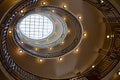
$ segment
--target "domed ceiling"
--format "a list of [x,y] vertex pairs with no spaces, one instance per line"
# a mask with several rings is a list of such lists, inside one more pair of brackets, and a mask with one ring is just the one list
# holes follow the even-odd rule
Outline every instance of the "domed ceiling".
[[[13,70],[17,70],[16,73],[18,72],[18,75],[22,75],[19,77],[22,78],[26,80],[27,78],[26,76],[33,76],[28,79],[32,80],[39,80],[39,78],[48,79],[68,79],[73,78],[77,76],[82,76],[86,75],[89,71],[95,68],[105,57],[108,53],[110,49],[111,43],[114,36],[111,31],[110,25],[107,23],[110,22],[104,18],[106,18],[105,14],[104,14],[94,6],[90,4],[83,0],[29,0],[25,0],[23,1],[19,1],[11,7],[8,11],[1,19],[1,23],[3,28],[1,30],[1,43],[2,44],[1,49],[1,54],[5,55],[5,59],[7,59],[11,66],[10,66]],[[102,4],[106,3],[103,1],[99,3]],[[114,62],[114,66],[118,61]],[[24,73],[26,73],[26,74],[24,77]],[[92,1],[95,2],[97,1]]]

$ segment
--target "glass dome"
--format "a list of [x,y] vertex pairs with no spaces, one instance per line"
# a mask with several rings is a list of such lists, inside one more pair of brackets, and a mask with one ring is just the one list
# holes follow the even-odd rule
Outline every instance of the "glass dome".
[[[46,58],[53,58],[57,57],[70,53],[81,43],[82,37],[82,27],[80,23],[77,19],[77,18],[72,15],[72,14],[65,10],[61,8],[50,6],[45,7],[47,6],[43,6],[41,7],[37,7],[29,10],[20,16],[17,17],[16,24],[13,31],[14,37],[14,39],[17,45],[29,54],[32,55],[39,57]],[[41,33],[41,34],[47,34],[44,36],[39,37],[39,35],[34,35],[37,31],[37,34]],[[42,33],[43,30],[47,30],[47,33]],[[50,11],[52,10],[57,10],[54,12]],[[64,16],[63,15],[62,17],[63,13],[65,13]],[[70,30],[71,32],[69,33],[68,31]],[[68,20],[68,19],[72,19],[73,20]],[[41,32],[40,31],[39,29],[41,29]],[[66,18],[66,20],[63,19]],[[69,42],[68,40],[69,38]],[[40,26],[41,25],[43,26]],[[70,45],[67,45],[68,44]]]
[[19,18],[16,24],[16,28],[15,29],[17,33],[17,35],[19,38],[20,42],[25,42],[23,43],[32,47],[45,48],[47,48],[55,46],[59,44],[64,40],[67,34],[67,25],[65,21],[61,18],[62,17],[58,15],[54,13],[53,13],[50,11],[45,11],[37,12],[34,10],[30,10],[21,17]]
[[51,20],[47,17],[43,15],[37,14],[30,14],[28,15],[22,19],[18,26],[19,26],[19,28],[22,34],[31,39],[43,39],[48,37],[53,31],[53,24]]

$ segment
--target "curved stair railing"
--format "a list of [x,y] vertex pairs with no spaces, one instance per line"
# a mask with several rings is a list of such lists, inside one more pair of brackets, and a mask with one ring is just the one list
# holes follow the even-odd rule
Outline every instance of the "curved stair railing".
[[[0,32],[1,30],[3,34],[1,34],[0,36],[2,39],[0,39],[0,48],[1,52],[0,55],[0,59],[4,67],[12,77],[13,77],[17,80],[41,80],[45,78],[42,78],[26,71],[21,68],[21,67],[16,64],[10,55],[7,49],[8,45],[7,47],[6,39],[8,28],[9,25],[11,21],[17,13],[18,12],[24,8],[25,7],[29,5],[30,5],[34,4],[38,2],[38,0],[23,0],[18,3],[19,5],[23,3],[27,3],[20,6],[16,5],[15,5],[13,9],[10,11],[9,12],[6,17],[2,21],[0,27]],[[92,74],[97,73],[97,74],[99,78],[103,78],[109,71],[110,73],[110,70],[114,68],[114,67],[118,62],[120,59],[118,57],[120,56],[118,55],[120,52],[114,53],[112,52],[117,51],[115,47],[115,39],[118,38],[119,33],[114,32],[113,29],[114,28],[111,28],[113,32],[112,33],[113,37],[111,37],[112,41],[110,48],[107,54],[102,61],[98,64],[96,66],[94,69],[91,69],[91,68],[81,75],[81,74],[76,75],[76,80],[81,77],[84,76],[88,77],[88,76]],[[106,18],[108,22],[107,22],[108,24],[116,22],[114,23],[120,23],[120,15],[116,8],[107,0],[104,1],[104,3],[99,2],[100,0],[93,1],[91,0],[83,0],[91,4],[97,8],[105,15],[105,20]],[[17,9],[19,6],[20,8],[17,11]],[[15,15],[10,15],[13,14]],[[111,67],[109,66],[112,65]],[[112,26],[111,24],[110,26]],[[4,31],[3,29],[4,27]],[[1,36],[2,35],[2,38]]]
[[[7,13],[4,19],[5,20],[2,20],[0,28],[1,33],[2,33],[0,37],[1,37],[0,42],[1,40],[0,47],[1,52],[0,55],[0,59],[3,65],[3,66],[12,77],[16,80],[40,80],[45,78],[42,78],[26,71],[21,68],[21,67],[16,64],[10,55],[7,48],[8,47],[7,44],[7,40],[6,42],[7,35],[8,27],[10,24],[12,20],[20,10],[24,9],[22,8],[29,6],[27,5],[31,5],[34,4],[38,2],[38,0],[23,0],[19,2],[18,5],[15,5],[14,8]],[[22,3],[27,3],[22,5],[21,5]],[[20,7],[19,8],[19,9],[16,8]],[[20,5],[22,6],[17,6]]]
[[[109,24],[109,30],[111,30],[110,34],[107,30],[108,34],[109,33],[110,38],[112,41],[111,40],[109,51],[108,49],[107,54],[105,53],[106,54],[104,58],[96,65],[94,69],[89,68],[91,69],[89,69],[84,73],[82,74],[87,77],[88,77],[88,79],[93,75],[99,77],[97,78],[101,79],[107,75],[118,63],[120,59],[120,51],[119,52],[117,48],[115,48],[115,42],[117,38],[116,35],[118,35],[114,29],[113,25],[117,23],[117,24],[119,23],[120,25],[120,14],[116,8],[107,0],[95,0],[97,1],[93,0],[84,0],[84,1],[89,3],[90,4],[94,6],[98,9],[103,13],[105,17],[104,20],[105,18],[105,24],[106,22],[108,26]],[[104,48],[105,44],[102,49],[101,48],[100,52],[104,51]],[[105,39],[105,42],[108,41],[107,36]],[[120,46],[119,49],[120,50]]]

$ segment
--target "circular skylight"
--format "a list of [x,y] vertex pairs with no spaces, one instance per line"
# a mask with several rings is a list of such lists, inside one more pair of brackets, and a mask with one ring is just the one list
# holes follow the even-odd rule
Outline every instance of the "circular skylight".
[[43,39],[48,37],[53,31],[53,24],[51,20],[47,17],[43,15],[37,14],[29,14],[28,16],[24,17],[21,21],[18,26],[19,26],[19,28],[22,33],[23,34],[27,37],[33,39]]

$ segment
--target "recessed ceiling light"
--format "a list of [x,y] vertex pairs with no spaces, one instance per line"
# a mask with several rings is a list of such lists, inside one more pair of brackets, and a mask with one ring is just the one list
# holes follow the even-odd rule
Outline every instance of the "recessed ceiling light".
[[71,32],[69,28],[68,31],[69,34]]
[[64,16],[63,18],[64,22],[66,19]]
[[22,53],[24,51],[21,50],[18,52]]
[[81,16],[77,16],[79,17],[77,18],[81,20],[83,18]]
[[23,44],[25,42],[20,42]]
[[19,11],[22,13],[24,13],[24,10]]
[[78,49],[74,50],[77,52],[80,50]]
[[61,61],[64,59],[61,57],[60,56],[58,60]]
[[63,4],[63,8],[66,8],[68,6],[64,5]]
[[56,10],[52,10],[53,14],[55,11]]
[[94,68],[96,66],[94,65],[91,67]]
[[43,59],[39,59],[39,62],[43,62]]
[[35,48],[36,51],[38,51],[38,48]]
[[109,34],[108,36],[107,34],[107,38],[110,38]]
[[103,2],[105,1],[101,0],[101,3],[105,3]]
[[62,41],[61,44],[64,44],[66,42]]
[[84,34],[83,32],[83,36],[86,37],[87,35],[86,31]]
[[11,29],[9,32],[10,33],[12,33]]
[[118,71],[118,75],[120,76],[120,71]]
[[49,48],[49,50],[53,50],[53,48]]
[[42,5],[46,5],[46,2],[42,2]]

